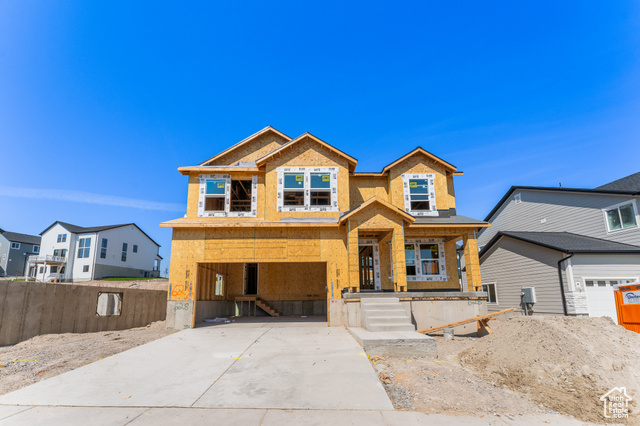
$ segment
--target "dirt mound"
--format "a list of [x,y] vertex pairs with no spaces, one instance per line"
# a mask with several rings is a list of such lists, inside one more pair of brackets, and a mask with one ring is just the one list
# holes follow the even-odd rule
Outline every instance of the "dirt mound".
[[[583,421],[604,422],[602,401],[598,398],[614,387],[626,387],[629,395],[636,400],[640,397],[640,335],[616,325],[609,318],[541,317],[518,317],[491,323],[494,332],[460,354],[460,362],[474,369],[486,379],[514,390],[529,394],[533,400],[560,413],[571,415]],[[639,421],[635,400],[630,403],[630,422]]]

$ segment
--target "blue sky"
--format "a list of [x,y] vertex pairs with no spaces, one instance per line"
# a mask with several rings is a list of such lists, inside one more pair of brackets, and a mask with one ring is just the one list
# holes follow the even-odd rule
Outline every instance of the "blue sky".
[[461,2],[244,2],[134,2],[0,1],[0,229],[37,234],[57,219],[84,226],[134,222],[159,242],[167,266],[172,232],[157,224],[184,215],[187,186],[177,167],[197,164],[269,124],[293,137],[308,131],[359,159],[358,171],[375,171],[419,145],[450,162],[466,173],[455,181],[459,213],[482,219],[511,185],[594,187],[640,170],[640,4],[636,2]]

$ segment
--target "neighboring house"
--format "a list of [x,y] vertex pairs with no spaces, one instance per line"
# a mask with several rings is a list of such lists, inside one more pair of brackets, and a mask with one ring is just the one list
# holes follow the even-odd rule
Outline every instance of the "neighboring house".
[[178,168],[181,173],[189,177],[186,216],[160,225],[173,228],[172,254],[170,275],[171,303],[187,300],[190,304],[178,303],[186,320],[179,327],[192,325],[192,319],[227,311],[219,307],[239,301],[260,299],[286,312],[302,314],[327,314],[327,300],[342,299],[342,292],[376,292],[461,291],[456,258],[456,243],[460,241],[467,256],[469,287],[480,286],[480,280],[475,233],[487,223],[457,215],[453,177],[462,175],[454,166],[419,147],[391,163],[378,172],[356,173],[356,159],[307,132],[293,140],[272,127],[268,127],[196,166]]
[[0,229],[0,276],[4,277],[11,276],[25,276],[26,261],[29,255],[38,254],[40,247],[40,237],[32,235],[11,232]]
[[617,321],[613,290],[613,285],[631,282],[640,279],[640,217],[638,213],[638,202],[640,198],[640,172],[594,189],[535,187],[515,186],[510,189],[485,219],[491,226],[480,231],[478,238],[483,287],[489,293],[489,310],[498,310],[513,307],[520,308],[520,290],[524,287],[535,287],[537,302],[533,308],[536,313],[601,316],[609,316]]
[[138,277],[142,278],[159,276],[161,258],[158,252],[160,246],[134,223],[91,227],[82,227],[57,221],[42,232],[41,249],[39,255],[30,256],[28,260],[29,265],[34,268],[32,276],[36,277],[38,281],[84,281],[109,277]]

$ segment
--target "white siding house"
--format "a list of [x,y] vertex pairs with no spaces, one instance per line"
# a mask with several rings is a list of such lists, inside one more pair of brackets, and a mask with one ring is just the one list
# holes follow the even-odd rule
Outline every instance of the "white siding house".
[[127,224],[103,226],[85,228],[62,222],[56,222],[40,234],[42,238],[40,254],[29,258],[28,262],[36,267],[35,277],[40,281],[85,281],[110,277],[155,277],[159,276],[161,258],[158,252],[160,246],[146,234],[135,223]]

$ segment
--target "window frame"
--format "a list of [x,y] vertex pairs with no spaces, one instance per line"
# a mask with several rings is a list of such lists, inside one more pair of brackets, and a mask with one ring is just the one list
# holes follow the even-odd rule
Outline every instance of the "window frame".
[[[339,212],[338,197],[338,177],[339,167],[276,167],[277,179],[277,212]],[[284,175],[287,173],[304,174],[304,202],[302,206],[284,206]],[[329,174],[329,183],[330,201],[329,205],[311,206],[311,174]],[[327,189],[321,187],[320,191],[326,191]]]
[[138,251],[138,245],[135,245],[135,243],[132,247],[132,253],[137,253]]
[[40,250],[40,246],[38,245],[34,245],[32,251],[33,253],[38,254],[39,254]]
[[[435,190],[435,174],[402,174],[401,176],[403,184],[404,208],[405,212],[413,216],[439,216],[436,203]],[[411,210],[411,204],[410,181],[416,179],[424,179],[428,180],[428,194],[429,210]]]
[[127,260],[128,243],[124,242],[123,241],[122,249],[121,260],[122,262],[126,262]]
[[[487,293],[487,303],[490,304],[499,305],[498,301],[497,284],[496,282],[490,282],[488,283],[481,283],[482,292],[483,291]],[[494,289],[495,301],[490,301],[490,293],[488,290],[488,286],[493,286]],[[487,287],[487,289],[484,288]]]
[[21,247],[21,243],[17,242],[11,242],[10,247],[10,249],[14,249],[19,250]]
[[[90,256],[91,241],[92,237],[85,237],[79,239],[78,244],[77,258],[89,258]],[[88,246],[86,242],[88,240]]]
[[100,259],[106,259],[107,253],[108,243],[108,239],[106,238],[102,238],[101,241]]
[[62,243],[66,242],[67,233],[63,234],[58,234],[57,239],[57,243]]
[[[198,217],[257,217],[257,189],[258,175],[233,177],[228,174],[209,174],[207,175],[200,175],[198,211]],[[231,192],[231,180],[251,180],[251,207],[250,211],[240,212],[230,212]],[[209,211],[205,210],[206,196],[206,183],[213,180],[225,180],[224,211]]]
[[[423,282],[444,281],[448,281],[446,260],[446,256],[444,246],[444,239],[437,238],[425,239],[417,239],[407,238],[403,241],[405,245],[414,245],[416,275],[406,275],[407,282]],[[421,254],[420,251],[420,244],[438,244],[438,258],[439,274],[428,275],[424,274]],[[424,259],[425,261],[430,260],[437,260],[435,259]]]
[[[631,199],[602,209],[604,219],[607,233],[614,233],[633,229],[637,229],[640,225],[640,216],[638,212],[637,204],[635,199]],[[622,207],[631,204],[634,213],[634,217],[636,222],[635,226],[623,227],[622,222],[622,218],[620,214],[620,207]],[[608,216],[608,212],[613,210],[617,210],[619,218],[620,218],[621,228],[612,230],[609,223]]]

